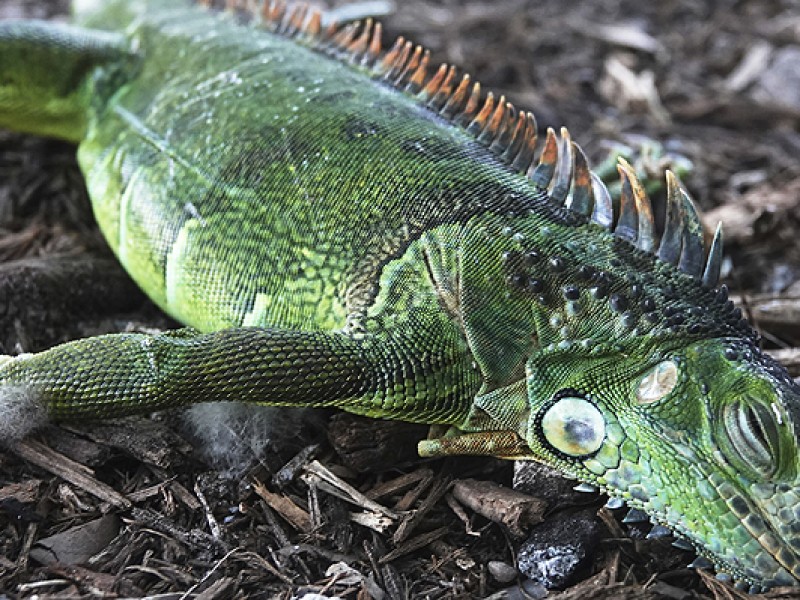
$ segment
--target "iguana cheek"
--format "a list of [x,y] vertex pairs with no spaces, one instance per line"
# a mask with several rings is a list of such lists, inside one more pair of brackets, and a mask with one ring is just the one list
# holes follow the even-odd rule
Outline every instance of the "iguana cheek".
[[606,425],[604,417],[596,406],[584,398],[571,396],[565,396],[560,398],[546,410],[541,419],[541,432],[547,443],[560,453],[572,457],[580,458],[592,455],[600,449],[606,437]]

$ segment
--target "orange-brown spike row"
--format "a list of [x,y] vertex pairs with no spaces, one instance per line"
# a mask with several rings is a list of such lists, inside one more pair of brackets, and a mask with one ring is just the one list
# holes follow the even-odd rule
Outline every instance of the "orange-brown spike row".
[[553,176],[558,158],[558,147],[556,135],[552,128],[548,128],[545,143],[537,165],[528,170],[527,176],[536,186],[546,190],[549,186]]
[[450,65],[444,80],[437,91],[431,99],[429,100],[428,105],[435,110],[440,110],[446,103],[453,92],[453,83],[456,77],[456,67]]
[[470,95],[465,106],[460,113],[455,116],[455,122],[458,124],[466,127],[475,117],[478,113],[481,102],[481,87],[479,82],[474,82]]
[[406,45],[405,37],[400,36],[395,41],[393,45],[390,49],[384,56],[377,68],[378,72],[383,74],[387,79],[395,67],[395,64]]
[[621,163],[617,167],[621,182],[620,205],[619,216],[614,231],[615,235],[632,243],[636,244],[638,237],[638,216],[637,207],[631,180],[628,173]]
[[572,172],[574,160],[571,138],[568,130],[563,126],[560,131],[561,137],[559,141],[558,158],[554,175],[554,181],[550,193],[550,199],[558,204],[564,204],[569,193],[572,181]]
[[469,124],[467,128],[467,131],[477,137],[478,134],[483,131],[493,112],[495,103],[493,94],[490,90],[487,95],[483,105],[480,111]]
[[498,155],[502,155],[509,147],[513,140],[513,134],[517,119],[517,111],[511,102],[504,102],[503,119],[497,129],[497,132],[490,146],[490,150]]
[[573,211],[587,217],[591,215],[592,209],[594,204],[592,180],[587,158],[579,145],[573,142],[572,154],[574,159],[573,170],[572,192],[565,205]]
[[415,47],[408,60],[405,64],[402,70],[398,75],[394,84],[401,88],[404,83],[409,82],[421,63],[424,50],[420,45]]
[[365,22],[360,35],[355,38],[348,47],[347,50],[352,53],[355,58],[363,54],[367,50],[372,33],[373,22],[371,18],[368,18]]
[[456,90],[452,93],[440,113],[446,117],[451,118],[456,114],[461,111],[467,99],[467,95],[470,85],[470,77],[468,74],[464,74]]
[[630,183],[636,205],[636,210],[638,217],[638,225],[637,246],[641,249],[648,252],[653,252],[655,247],[655,229],[653,212],[650,200],[646,193],[633,168],[628,162],[621,158],[619,160],[619,168],[626,172],[627,178]]
[[534,160],[537,138],[537,124],[533,113],[529,112],[524,114],[527,124],[521,146],[513,160],[512,167],[522,173],[527,173]]

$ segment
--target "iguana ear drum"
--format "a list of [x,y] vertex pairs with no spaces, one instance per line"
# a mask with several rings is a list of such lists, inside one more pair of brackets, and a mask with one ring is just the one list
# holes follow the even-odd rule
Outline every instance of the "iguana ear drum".
[[573,390],[565,390],[556,395],[553,402],[543,413],[540,420],[540,429],[543,437],[550,446],[559,453],[568,457],[577,458],[584,458],[592,455],[600,449],[606,437],[606,425],[604,417],[598,408],[591,402]]
[[668,395],[677,385],[679,373],[677,363],[673,360],[664,360],[649,370],[641,380],[637,389],[636,396],[638,403],[644,405],[651,404]]

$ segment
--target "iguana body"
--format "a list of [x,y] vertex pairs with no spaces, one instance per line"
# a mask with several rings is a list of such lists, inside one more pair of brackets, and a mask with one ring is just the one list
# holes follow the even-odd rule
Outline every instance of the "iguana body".
[[0,370],[0,430],[7,434],[38,411],[56,419],[108,417],[203,401],[239,401],[278,405],[337,406],[354,413],[451,426],[450,436],[420,444],[424,454],[471,453],[540,460],[604,489],[669,526],[747,588],[800,584],[800,460],[797,449],[800,391],[785,372],[758,351],[756,336],[715,285],[719,267],[719,235],[705,260],[702,233],[689,199],[672,178],[666,230],[657,245],[648,201],[624,164],[622,208],[616,212],[577,148],[551,134],[534,164],[535,122],[448,71],[427,69],[427,55],[399,41],[387,54],[378,49],[380,29],[370,26],[319,34],[316,17],[269,6],[250,23],[183,2],[119,2],[77,15],[84,29],[29,23],[0,27],[0,125],[75,141],[99,225],[123,265],[162,309],[193,328],[159,335],[121,334],[75,341],[38,354],[6,359]]

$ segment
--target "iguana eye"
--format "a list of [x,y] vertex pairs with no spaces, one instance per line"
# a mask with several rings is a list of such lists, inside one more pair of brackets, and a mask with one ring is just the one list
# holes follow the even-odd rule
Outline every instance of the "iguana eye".
[[571,457],[582,458],[593,454],[599,450],[604,441],[606,433],[605,419],[599,409],[585,398],[570,395],[558,398],[546,411],[541,418],[541,431],[546,441],[557,451]]
[[722,452],[732,464],[749,469],[756,477],[767,477],[773,475],[780,464],[779,450],[780,446],[780,433],[776,417],[769,408],[758,402],[750,404],[736,402],[724,408],[722,421],[720,429],[722,434],[719,440]]
[[647,372],[640,382],[636,394],[636,398],[640,404],[651,404],[659,400],[664,397],[672,391],[678,382],[678,366],[674,360],[664,360]]

